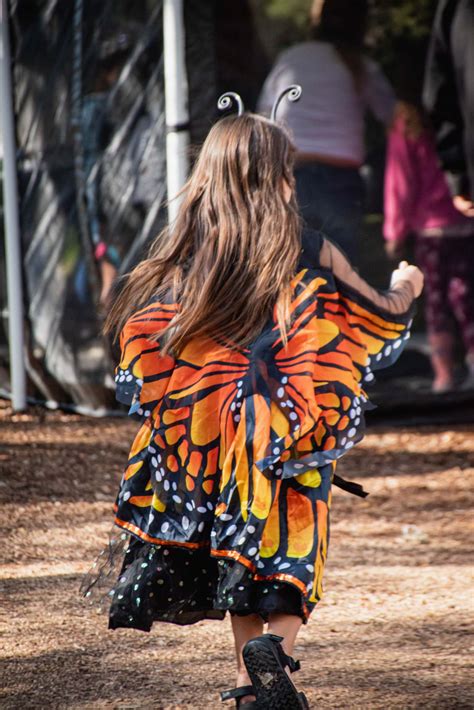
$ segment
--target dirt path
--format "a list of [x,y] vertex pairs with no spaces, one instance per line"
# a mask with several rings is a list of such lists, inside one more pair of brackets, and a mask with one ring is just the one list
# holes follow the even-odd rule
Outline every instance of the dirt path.
[[[469,493],[474,471],[474,426],[458,426],[448,431],[436,427],[413,430],[374,429],[360,446],[347,457],[340,471],[364,484],[372,493],[365,502],[336,490],[334,495],[330,555],[326,575],[326,596],[302,632],[296,654],[302,661],[302,670],[294,679],[307,694],[311,707],[325,709],[474,708],[472,661],[474,641],[468,632],[473,610],[472,563],[468,545],[472,540]],[[12,417],[0,409],[0,464],[3,474],[0,487],[2,552],[1,586],[5,596],[0,673],[0,708],[220,708],[217,692],[233,685],[232,646],[228,622],[203,622],[184,629],[161,623],[148,635],[129,630],[107,632],[105,619],[81,605],[76,592],[81,577],[106,539],[110,524],[110,508],[135,424],[128,421],[104,421],[40,412]]]

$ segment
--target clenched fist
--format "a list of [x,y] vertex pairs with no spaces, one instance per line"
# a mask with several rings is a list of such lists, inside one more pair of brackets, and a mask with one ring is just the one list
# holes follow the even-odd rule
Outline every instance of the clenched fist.
[[423,273],[421,271],[417,266],[409,264],[407,261],[401,261],[397,269],[393,271],[391,279],[391,287],[393,287],[399,282],[404,281],[408,281],[412,284],[416,298],[419,297],[423,289],[424,279]]

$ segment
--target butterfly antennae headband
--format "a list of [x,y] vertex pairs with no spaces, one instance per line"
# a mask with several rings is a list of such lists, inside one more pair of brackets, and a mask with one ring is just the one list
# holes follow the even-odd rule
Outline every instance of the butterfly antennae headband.
[[[289,86],[282,91],[279,94],[274,102],[269,119],[276,122],[276,117],[277,111],[282,100],[286,95],[290,102],[295,102],[299,100],[302,94],[302,87],[297,84]],[[226,110],[232,107],[233,103],[237,105],[237,115],[240,116],[244,114],[244,105],[240,95],[235,92],[226,92],[219,97],[217,105],[219,110]]]

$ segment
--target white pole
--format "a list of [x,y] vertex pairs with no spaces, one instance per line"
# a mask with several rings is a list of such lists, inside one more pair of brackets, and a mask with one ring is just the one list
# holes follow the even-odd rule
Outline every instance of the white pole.
[[21,257],[16,166],[16,149],[11,80],[11,68],[7,0],[1,0],[0,11],[0,134],[3,147],[3,185],[5,242],[8,312],[9,348],[12,400],[13,410],[18,411],[26,409],[26,381],[24,359],[23,306]]
[[174,199],[185,183],[188,175],[189,116],[188,109],[188,91],[185,58],[185,33],[183,11],[183,0],[164,0],[163,13],[164,70],[165,90],[165,111],[167,131],[166,150],[167,170],[168,218],[170,225],[175,221],[179,207],[180,199]]

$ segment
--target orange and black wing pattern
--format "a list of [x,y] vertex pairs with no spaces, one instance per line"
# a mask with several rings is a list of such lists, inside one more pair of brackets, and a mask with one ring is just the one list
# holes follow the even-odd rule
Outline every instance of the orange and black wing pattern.
[[130,411],[144,418],[133,444],[116,505],[116,523],[147,542],[196,548],[210,545],[213,556],[234,560],[257,579],[289,581],[300,590],[308,608],[320,598],[322,573],[327,547],[327,526],[331,479],[336,461],[364,435],[364,409],[368,406],[363,384],[373,378],[372,370],[391,364],[401,351],[411,319],[411,312],[395,316],[383,312],[324,269],[303,269],[293,278],[292,319],[287,344],[282,343],[275,318],[271,319],[256,340],[246,348],[232,347],[212,339],[190,341],[176,359],[160,354],[158,333],[175,317],[177,305],[156,302],[149,305],[130,318],[122,334],[122,358],[116,374],[118,399],[131,405]]

